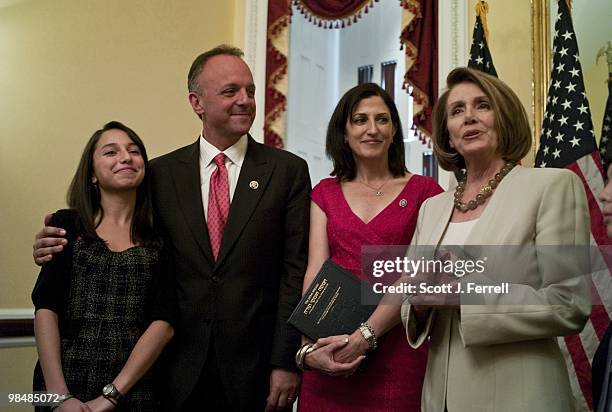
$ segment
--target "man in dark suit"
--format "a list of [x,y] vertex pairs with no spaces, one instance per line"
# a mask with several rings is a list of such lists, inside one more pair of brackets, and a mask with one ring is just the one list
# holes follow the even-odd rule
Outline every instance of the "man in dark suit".
[[[189,100],[194,111],[202,120],[202,133],[194,143],[151,161],[152,188],[159,225],[170,250],[169,270],[176,274],[179,317],[175,336],[164,360],[164,386],[158,393],[167,410],[199,411],[204,410],[276,410],[291,406],[298,392],[300,378],[295,368],[294,355],[300,344],[300,334],[286,322],[300,298],[307,257],[310,182],[306,163],[295,155],[256,143],[248,133],[255,117],[254,81],[240,50],[227,46],[219,46],[196,57],[188,76]],[[60,244],[52,228],[46,228],[37,236],[34,255],[38,263],[44,263]]]
[[612,322],[610,322],[605,334],[598,347],[595,353],[592,364],[592,387],[594,410],[596,412],[601,412],[612,411]]

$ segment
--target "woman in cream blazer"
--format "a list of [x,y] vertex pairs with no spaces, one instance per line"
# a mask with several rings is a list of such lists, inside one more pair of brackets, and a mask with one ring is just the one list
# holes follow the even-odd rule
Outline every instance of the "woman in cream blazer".
[[[434,110],[434,148],[442,167],[451,170],[466,167],[467,177],[456,191],[449,191],[427,200],[421,208],[412,245],[521,245],[526,247],[503,249],[505,264],[486,268],[487,280],[511,283],[510,294],[483,294],[481,305],[433,306],[411,305],[409,300],[402,306],[402,316],[410,345],[417,348],[429,338],[430,348],[422,401],[423,412],[574,411],[567,370],[556,337],[580,333],[590,313],[589,288],[584,276],[560,276],[560,272],[585,273],[572,256],[544,256],[549,245],[589,245],[589,218],[584,189],[578,177],[568,170],[523,168],[514,163],[524,156],[531,145],[530,129],[525,112],[515,94],[500,80],[470,69],[460,68],[450,73],[447,80],[449,90],[441,96]],[[474,202],[463,202],[474,197]],[[479,191],[482,182],[487,184]]]

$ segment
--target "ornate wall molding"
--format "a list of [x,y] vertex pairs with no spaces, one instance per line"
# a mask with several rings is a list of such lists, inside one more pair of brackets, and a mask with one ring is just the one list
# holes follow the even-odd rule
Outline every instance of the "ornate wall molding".
[[265,94],[266,47],[267,17],[268,0],[244,0],[245,16],[244,46],[245,58],[252,71],[254,80],[257,86],[255,98],[258,104],[258,113],[251,129],[251,133],[256,141],[263,142],[263,137]]
[[539,145],[548,89],[551,60],[550,55],[551,45],[549,20],[550,18],[549,0],[531,0],[532,20],[531,24],[532,36],[532,74],[533,78],[532,97],[533,131],[532,150],[533,158],[535,159]]
[[456,39],[451,42],[451,63],[454,67],[459,65],[457,38],[458,40],[458,9],[457,0],[452,0],[450,4],[451,8],[451,31],[452,39]]
[[439,61],[439,86],[440,90],[444,89],[446,76],[454,67],[467,65],[468,57],[469,35],[468,25],[469,21],[468,4],[468,0],[445,0],[439,2]]
[[[438,59],[438,83],[440,93],[445,87],[445,82],[447,74],[454,68],[460,66],[466,66],[469,58],[469,35],[471,28],[469,24],[468,0],[439,0],[439,39],[438,46],[439,50]],[[456,181],[453,175],[439,167],[438,174],[438,182],[442,187],[447,188],[456,185]]]
[[257,40],[258,28],[257,15],[258,5],[259,1],[255,0],[256,1],[244,1],[245,5],[245,33],[244,44],[245,60],[251,65],[253,65],[253,74],[256,75],[255,64],[257,60]]

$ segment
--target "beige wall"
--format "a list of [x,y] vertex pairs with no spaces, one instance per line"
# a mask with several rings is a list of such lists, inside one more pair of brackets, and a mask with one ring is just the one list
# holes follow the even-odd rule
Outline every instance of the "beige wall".
[[0,123],[0,213],[3,229],[0,233],[0,308],[30,306],[29,293],[37,271],[31,261],[32,234],[41,226],[41,220],[45,213],[63,207],[66,189],[86,140],[94,130],[110,119],[124,121],[138,132],[144,140],[152,157],[193,141],[199,131],[198,120],[192,113],[186,98],[186,75],[193,58],[200,52],[222,42],[241,44],[243,33],[235,24],[233,3],[213,0],[166,1],[158,0],[67,0],[57,1],[34,0],[18,2],[0,9],[0,109],[3,119]]
[[[84,144],[93,131],[112,119],[123,121],[136,130],[146,143],[151,158],[194,141],[200,130],[198,120],[192,112],[186,97],[186,75],[193,58],[202,51],[220,43],[231,43],[243,47],[244,1],[189,0],[0,0],[0,193],[0,309],[31,307],[29,295],[38,272],[31,259],[32,236],[40,227],[44,214],[65,206],[64,197]],[[35,357],[34,348],[0,349],[0,392],[10,390],[27,391],[31,386],[31,373]]]
[[587,94],[595,133],[598,144],[601,137],[602,127],[605,108],[608,95],[608,87],[606,81],[608,74],[608,70],[604,58],[600,59],[599,64],[595,64],[595,61],[587,62],[583,66],[583,73],[585,84]]
[[[0,394],[11,393],[30,393],[32,386],[32,377],[34,368],[37,358],[35,347],[17,347],[19,348],[0,349],[0,381]],[[0,412],[32,411],[32,407],[22,403],[18,404],[7,405],[7,399],[0,399]]]

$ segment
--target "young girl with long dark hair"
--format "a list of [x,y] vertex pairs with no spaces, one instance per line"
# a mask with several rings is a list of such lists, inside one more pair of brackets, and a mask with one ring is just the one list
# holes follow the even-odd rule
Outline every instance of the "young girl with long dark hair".
[[150,369],[173,334],[172,324],[175,304],[173,282],[159,269],[162,258],[162,242],[153,229],[153,216],[149,186],[148,161],[144,145],[135,132],[121,123],[113,121],[94,133],[87,143],[67,196],[69,209],[60,210],[53,215],[51,225],[64,228],[68,242],[63,250],[41,269],[32,297],[36,309],[35,330],[39,359],[34,376],[34,389],[61,395],[59,401],[51,409],[58,411],[151,411],[157,409]]

